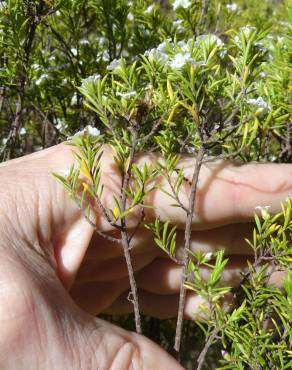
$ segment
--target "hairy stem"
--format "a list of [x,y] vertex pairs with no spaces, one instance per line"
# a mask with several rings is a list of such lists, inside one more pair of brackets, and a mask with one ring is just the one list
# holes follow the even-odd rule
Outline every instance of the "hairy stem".
[[180,287],[179,304],[177,321],[176,328],[175,340],[174,349],[179,353],[180,347],[182,334],[183,322],[183,316],[185,304],[186,295],[186,291],[185,284],[187,277],[187,269],[189,258],[189,253],[191,237],[191,229],[197,190],[198,179],[200,170],[202,165],[204,153],[205,151],[203,145],[199,150],[193,175],[191,183],[190,195],[190,199],[185,230],[183,260],[183,269]]

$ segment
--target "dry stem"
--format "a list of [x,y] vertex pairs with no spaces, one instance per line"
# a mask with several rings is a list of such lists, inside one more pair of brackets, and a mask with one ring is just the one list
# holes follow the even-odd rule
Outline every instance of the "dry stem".
[[198,155],[196,160],[196,164],[191,183],[190,195],[190,199],[189,206],[187,214],[187,220],[185,230],[185,239],[183,261],[183,269],[181,281],[180,286],[180,291],[179,302],[178,315],[176,329],[174,349],[179,352],[181,342],[183,322],[183,316],[185,304],[186,295],[186,291],[185,284],[187,277],[187,269],[189,258],[188,252],[190,248],[191,234],[191,229],[195,203],[196,197],[197,187],[200,169],[203,161],[203,157],[205,151],[203,145],[199,150]]

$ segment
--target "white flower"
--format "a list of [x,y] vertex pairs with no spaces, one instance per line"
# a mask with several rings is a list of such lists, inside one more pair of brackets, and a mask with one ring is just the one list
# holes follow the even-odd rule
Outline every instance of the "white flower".
[[146,56],[150,59],[155,60],[161,62],[165,62],[170,59],[166,51],[167,49],[167,47],[172,48],[173,46],[173,44],[169,38],[161,43],[155,48],[145,51],[144,55]]
[[[107,50],[105,50],[102,54],[102,60],[106,62],[109,62],[110,58],[109,54]],[[100,57],[97,57],[96,60],[98,62],[100,61]]]
[[89,76],[86,78],[82,80],[82,85],[80,86],[84,88],[84,84],[86,83],[90,83],[95,82],[100,79],[101,76],[99,74],[96,74]]
[[78,101],[77,97],[77,93],[75,91],[71,99],[71,105],[76,105],[77,103],[77,99]]
[[260,211],[264,210],[268,211],[270,207],[271,209],[271,206],[270,206],[256,206],[255,208],[256,210],[260,210]]
[[119,59],[115,59],[107,66],[107,70],[113,70],[119,67],[121,63],[121,60]]
[[265,78],[266,77],[266,73],[262,71],[262,72],[259,73],[259,75],[261,78]]
[[202,41],[207,41],[215,43],[218,47],[223,47],[224,45],[223,41],[216,35],[214,34],[204,34],[197,37],[198,42],[199,41],[204,40]]
[[84,136],[84,135],[88,135],[94,137],[98,137],[100,134],[100,130],[96,129],[98,128],[92,127],[91,125],[87,125],[83,130],[77,132],[72,136],[68,137],[68,140],[70,140],[74,138],[78,138]]
[[100,130],[96,129],[98,128],[93,127],[90,125],[89,125],[86,127],[88,135],[93,136],[91,137],[96,137],[100,135]]
[[269,105],[264,101],[262,97],[259,97],[255,99],[248,99],[246,100],[247,104],[255,106],[259,108],[260,110],[260,112],[258,112],[263,114],[269,112],[271,109]]
[[229,353],[225,350],[221,350],[221,354],[224,359],[229,360],[230,358],[230,357]]
[[231,11],[236,11],[238,7],[236,3],[230,3],[232,4],[228,4],[227,3],[226,8]]
[[239,43],[240,39],[238,35],[237,34],[234,38],[234,41],[237,43]]
[[169,56],[165,53],[160,51],[156,48],[153,48],[153,49],[145,51],[144,55],[148,57],[150,59],[155,60],[161,62],[166,62],[169,58]]
[[250,35],[252,31],[256,30],[256,28],[252,26],[247,25],[247,26],[242,27],[241,30],[247,38],[248,36],[249,38],[249,34]]
[[173,3],[173,9],[175,10],[180,7],[185,8],[185,9],[189,7],[191,5],[191,1],[189,0],[175,0]]
[[23,126],[19,131],[20,136],[21,135],[25,135],[26,134],[26,130]]
[[152,13],[153,9],[154,9],[154,5],[151,5],[147,7],[145,11],[145,13],[149,14]]
[[1,1],[0,4],[0,11],[4,10],[4,9],[7,5],[6,1]]
[[185,42],[184,40],[180,41],[176,44],[184,51],[188,51],[189,49],[189,42]]
[[221,50],[219,53],[219,57],[222,59],[226,56],[227,52],[227,50],[225,49]]
[[56,121],[57,123],[55,127],[60,131],[61,130],[65,128],[66,126],[65,122],[63,121],[59,118],[57,118]]
[[43,83],[49,76],[48,74],[42,74],[35,82],[36,85],[39,85]]
[[205,254],[204,257],[206,261],[212,260],[211,259],[213,255],[212,252],[209,252]]
[[32,69],[37,70],[41,69],[40,68],[40,65],[36,63],[34,63],[31,65]]
[[278,157],[274,155],[270,157],[270,161],[272,162],[276,162],[278,158],[276,158]]
[[173,22],[173,26],[176,27],[177,31],[181,32],[182,31],[184,30],[183,21],[184,20],[179,19],[181,20],[177,20]]
[[181,26],[183,22],[184,21],[180,19],[175,21],[174,20],[173,25],[176,27]]
[[192,61],[192,58],[191,58],[189,53],[178,53],[180,54],[176,54],[174,58],[170,61],[169,66],[174,69],[180,69],[188,62]]
[[263,219],[267,219],[269,215],[269,213],[268,212],[271,207],[272,206],[256,206],[255,209],[256,210],[260,211],[261,215]]
[[89,43],[90,42],[86,39],[81,39],[80,42],[81,45],[88,45]]
[[126,98],[134,96],[137,94],[136,91],[132,91],[125,93],[117,92],[116,95],[118,96],[122,96],[120,97]]
[[165,52],[167,47],[168,43],[171,45],[173,44],[169,41],[171,40],[167,40],[165,41],[164,41],[158,45],[156,49],[157,49],[157,51],[161,52]]
[[75,56],[77,56],[77,49],[76,48],[72,48],[70,49],[72,54]]
[[129,12],[127,16],[127,18],[129,21],[133,21],[134,20],[134,16],[133,13]]

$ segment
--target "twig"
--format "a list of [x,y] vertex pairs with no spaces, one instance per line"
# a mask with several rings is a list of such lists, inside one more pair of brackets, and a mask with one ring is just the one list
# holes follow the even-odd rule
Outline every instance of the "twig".
[[30,20],[27,32],[27,36],[24,43],[24,55],[23,62],[24,66],[22,66],[20,73],[20,79],[18,97],[14,121],[11,126],[11,133],[9,138],[11,142],[10,143],[8,158],[12,156],[15,148],[17,135],[21,125],[21,117],[23,109],[23,104],[25,96],[25,89],[27,81],[27,77],[26,68],[28,66],[34,38],[37,27],[41,19],[41,15],[44,4],[41,0],[36,8],[34,13],[29,16]]
[[197,24],[196,31],[196,35],[198,36],[200,32],[200,29],[199,29],[207,13],[209,2],[208,0],[202,0],[202,7],[200,16],[199,20]]
[[138,142],[142,145],[144,145],[156,132],[162,123],[165,117],[165,114],[163,114],[157,121],[153,126],[150,133],[143,137],[142,139],[138,140]]
[[118,224],[114,221],[112,219],[109,214],[107,210],[102,203],[102,202],[100,198],[96,192],[94,190],[94,196],[98,206],[102,212],[103,215],[107,221],[110,225],[117,229],[122,230],[122,226]]
[[219,160],[225,159],[224,160],[228,159],[233,158],[242,152],[244,148],[242,148],[232,153],[219,155],[218,156],[214,156],[208,157],[203,160],[203,163],[212,162],[210,161]]
[[[166,172],[166,175],[168,183],[171,188],[173,195],[174,196],[170,196],[175,200],[176,200],[180,207],[186,212],[188,212],[188,210],[185,206],[181,201],[176,191],[175,190],[171,181],[171,179],[168,172]],[[168,195],[170,195],[169,193]]]
[[133,231],[128,240],[129,244],[131,243],[132,239],[136,233],[143,222],[145,218],[145,212],[143,207],[142,209],[141,216],[139,221]]
[[0,112],[1,114],[4,99],[5,93],[5,86],[0,86]]
[[[125,217],[121,217],[121,236],[123,249],[128,271],[131,290],[132,299],[128,299],[133,303],[134,310],[136,333],[142,333],[141,324],[141,318],[140,314],[138,297],[137,286],[134,275],[134,272],[130,254],[130,246],[128,234]],[[126,207],[127,197],[127,193],[126,191],[128,187],[131,175],[132,166],[134,161],[135,150],[137,145],[137,140],[138,134],[137,129],[133,129],[133,138],[132,145],[130,151],[127,169],[123,177],[121,192],[121,211],[125,213]]]
[[191,235],[191,229],[195,203],[196,197],[199,174],[203,161],[205,150],[204,146],[201,146],[199,150],[198,155],[196,159],[196,164],[191,183],[190,194],[190,199],[185,230],[185,239],[183,259],[183,269],[180,287],[179,305],[178,312],[178,316],[177,320],[176,329],[174,349],[179,352],[181,341],[183,322],[183,316],[185,304],[186,292],[185,284],[187,277],[187,268],[189,257],[188,250],[190,249]]
[[199,356],[197,360],[198,365],[197,370],[201,370],[204,364],[205,360],[205,358],[209,349],[212,344],[214,339],[216,338],[218,333],[221,330],[218,328],[214,328],[212,332],[208,338],[207,342],[205,343],[204,347]]
[[97,234],[110,241],[114,243],[118,243],[119,244],[121,243],[121,239],[113,237],[99,230],[96,225],[90,218],[86,213],[86,212],[80,204],[77,197],[74,197],[73,199],[76,204],[81,211],[83,216],[87,221],[93,228]]

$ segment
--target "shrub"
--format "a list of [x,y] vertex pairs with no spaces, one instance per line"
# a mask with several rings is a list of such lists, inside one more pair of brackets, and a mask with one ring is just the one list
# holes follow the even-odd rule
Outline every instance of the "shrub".
[[[176,352],[181,349],[181,360],[188,368],[194,368],[198,357],[198,368],[245,369],[289,369],[291,354],[291,321],[292,277],[289,271],[283,290],[269,285],[270,265],[273,270],[291,270],[291,251],[292,209],[290,198],[283,206],[283,212],[273,216],[263,207],[260,217],[256,216],[253,240],[248,242],[253,250],[255,259],[243,276],[243,284],[237,289],[219,286],[221,274],[227,262],[222,251],[212,254],[212,259],[200,252],[189,255],[190,224],[193,216],[199,172],[203,163],[219,159],[238,159],[243,162],[259,161],[290,162],[292,157],[289,97],[291,66],[291,9],[286,2],[278,1],[195,1],[152,2],[144,0],[129,1],[119,0],[29,1],[12,0],[1,3],[0,53],[1,57],[0,124],[1,159],[5,160],[48,147],[71,137],[72,144],[79,149],[78,166],[73,167],[67,176],[56,175],[83,211],[90,223],[92,210],[85,200],[88,195],[93,198],[111,224],[120,230],[134,300],[136,331],[142,332],[136,286],[131,264],[129,232],[125,221],[128,214],[138,205],[142,210],[139,226],[152,230],[157,245],[184,267],[177,326],[171,321],[161,323],[148,318],[142,320],[147,334],[155,322],[160,328],[154,335],[168,351],[174,335]],[[171,188],[169,195],[186,214],[184,258],[176,260],[176,228],[157,219],[152,224],[145,224],[143,209],[149,191],[148,180],[158,175],[166,178]],[[115,150],[115,158],[122,175],[121,198],[114,199],[115,205],[111,210],[102,205],[102,187],[99,161],[103,143],[110,143]],[[185,324],[187,335],[182,344],[182,316],[186,289],[194,290],[209,302],[209,318],[196,325]],[[181,153],[196,157],[196,166],[190,182],[191,195],[187,206],[180,201],[180,190],[186,180],[183,171],[177,167]],[[159,151],[165,161],[141,168],[135,165],[134,158],[140,151]],[[228,292],[235,300],[232,310],[226,313],[220,306],[220,299]],[[208,266],[213,272],[205,283],[200,274],[200,266]],[[187,353],[192,337],[199,338],[200,346]],[[132,317],[115,319],[119,325],[132,326]],[[80,173],[86,178],[86,183],[80,184]]]

